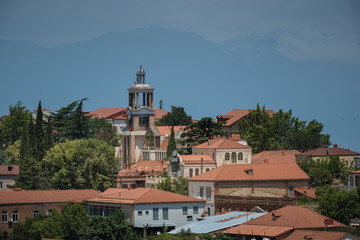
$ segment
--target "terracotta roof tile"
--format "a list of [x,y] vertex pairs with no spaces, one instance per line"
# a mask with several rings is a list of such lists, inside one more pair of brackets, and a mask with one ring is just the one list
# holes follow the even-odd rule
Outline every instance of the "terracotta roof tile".
[[[222,117],[226,123],[224,126],[230,126],[235,123],[241,119],[245,117],[249,114],[249,110],[245,109],[235,109],[233,110],[232,110],[228,113],[224,115],[218,115],[217,117],[218,119]],[[274,113],[274,111],[272,110],[265,110],[271,117]]]
[[161,203],[169,203],[190,202],[206,202],[203,200],[187,196],[169,192],[152,188],[146,188],[124,189],[113,189],[115,188],[107,190],[102,194],[94,198],[87,200],[93,202],[107,202],[127,204],[138,204]]
[[221,137],[217,137],[215,138],[210,140],[206,142],[193,147],[193,149],[251,149],[251,148],[247,143],[245,140],[237,140],[237,138],[232,139],[232,138]]
[[0,176],[15,176],[19,175],[19,166],[17,165],[0,165]]
[[281,150],[277,151],[264,151],[259,153],[252,156],[252,162],[253,164],[257,164],[270,163],[270,164],[277,163],[296,163],[296,156],[294,156],[300,153],[300,152],[296,150]]
[[207,155],[180,155],[181,160],[186,164],[201,164],[201,159],[203,159],[203,163],[206,164],[215,164],[215,162],[212,158],[211,156],[206,154]]
[[[95,117],[109,119],[116,119],[116,117],[123,119],[124,117],[122,113],[125,113],[125,118],[126,120],[126,112],[125,112],[126,108],[99,108],[99,109],[92,111],[87,112]],[[115,118],[111,118],[112,115]]]
[[[170,136],[171,134],[171,130],[172,126],[156,126],[157,129],[160,135],[164,136],[166,135]],[[184,131],[184,128],[187,126],[174,126],[174,132],[175,134],[180,130]]]
[[314,230],[296,230],[283,240],[297,240],[301,239],[324,240],[338,240],[349,239],[351,238],[343,238],[346,236],[351,236],[352,238],[351,239],[360,239],[359,237],[352,236],[352,235],[345,232],[326,231]]
[[158,120],[162,118],[162,117],[168,113],[168,111],[161,109],[156,109],[155,114],[155,119]]
[[[285,207],[278,209],[258,218],[252,220],[246,223],[246,225],[272,226],[291,227],[295,229],[302,229],[307,228],[311,229],[318,228],[323,228],[325,219],[329,219],[327,217],[322,215],[300,206],[285,206]],[[332,225],[327,226],[329,227],[339,227],[346,226],[341,223],[334,220]],[[273,214],[277,215],[276,220],[273,220]]]
[[87,199],[95,197],[99,192],[95,190],[90,189],[74,190],[37,190],[33,191],[21,190],[14,189],[12,190],[6,190],[0,191],[0,204],[12,204],[35,203],[51,203],[66,202],[70,201],[75,202],[81,202]]
[[[140,161],[130,166],[130,169],[122,169],[118,172],[118,176],[120,177],[125,176],[148,176],[152,175],[152,171],[154,170],[154,174],[155,176],[162,175],[166,172],[167,172],[167,166],[166,162],[158,160],[143,160],[145,161]],[[136,173],[137,170],[137,175]]]
[[301,195],[305,195],[314,199],[316,198],[315,191],[316,193],[316,189],[314,188],[295,188],[294,191],[300,193]]
[[[188,179],[188,181],[240,181],[263,180],[298,180],[302,179],[307,180],[309,179],[308,175],[296,164],[234,164],[230,165],[224,165],[216,168],[200,175]],[[247,174],[251,168],[252,170],[252,175]]]
[[296,155],[299,156],[317,157],[326,156],[360,156],[360,153],[354,152],[348,149],[338,148],[339,147],[336,147],[332,148],[319,148],[311,150],[298,154]]
[[242,235],[263,236],[272,237],[276,237],[285,233],[293,230],[293,228],[292,227],[274,226],[258,226],[242,224],[224,231],[223,232],[223,233],[228,234]]

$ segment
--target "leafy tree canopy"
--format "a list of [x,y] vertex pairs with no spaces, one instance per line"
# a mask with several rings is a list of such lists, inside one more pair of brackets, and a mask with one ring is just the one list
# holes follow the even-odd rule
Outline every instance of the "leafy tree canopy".
[[114,184],[114,174],[117,169],[116,166],[117,164],[114,155],[114,148],[108,145],[105,141],[97,139],[81,139],[72,141],[67,140],[64,143],[60,143],[56,145],[48,151],[43,159],[44,167],[46,174],[45,180],[49,187],[53,189],[94,189],[102,191],[110,187]]
[[166,157],[169,158],[173,152],[174,151],[176,150],[176,144],[175,137],[174,128],[172,125],[171,132],[169,140],[167,149],[167,153]]
[[192,123],[186,126],[185,131],[187,131],[182,134],[182,137],[186,137],[186,139],[185,143],[189,145],[194,146],[203,143],[216,136],[223,136],[226,134],[225,133],[222,129],[222,125],[223,123],[214,122],[211,117],[205,117],[200,120],[196,122],[192,122]]
[[108,217],[96,216],[91,216],[89,224],[85,225],[79,232],[79,240],[86,240],[90,239],[95,240],[109,239],[116,240],[135,240],[140,239],[135,233],[130,226],[126,221],[123,214],[121,212],[117,212],[117,213]]
[[292,111],[285,112],[281,109],[271,117],[265,110],[265,105],[261,108],[259,104],[257,104],[256,109],[250,111],[247,117],[239,121],[239,127],[238,131],[253,149],[254,154],[267,150],[277,150],[280,146],[286,149],[295,149],[302,152],[319,147],[323,145],[326,146],[330,145],[330,135],[322,133],[323,125],[315,120],[308,122],[299,120],[299,118],[292,116]]
[[162,190],[176,193],[184,195],[188,195],[188,182],[185,177],[173,178],[168,177],[154,186],[151,187],[155,187],[154,188]]
[[101,139],[102,139],[112,146],[118,146],[121,135],[117,135],[117,131],[115,126],[114,126],[105,119],[103,118],[95,118],[91,120],[91,124],[92,132],[94,133],[94,137]]
[[192,117],[189,115],[187,115],[183,107],[178,106],[180,107],[171,106],[171,112],[168,113],[161,118],[157,123],[157,125],[162,126],[182,126],[189,125],[192,121]]

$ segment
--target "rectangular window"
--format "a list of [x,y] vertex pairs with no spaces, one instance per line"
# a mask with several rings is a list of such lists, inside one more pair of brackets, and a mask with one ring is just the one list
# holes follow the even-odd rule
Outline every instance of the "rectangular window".
[[2,189],[2,182],[0,180],[0,189]]
[[143,215],[142,211],[138,211],[138,216],[142,216]]
[[194,206],[193,209],[193,214],[198,214],[198,206]]
[[183,215],[188,215],[188,207],[183,207]]
[[149,215],[149,211],[146,211],[146,215]]
[[164,220],[168,220],[168,208],[163,208],[163,218]]
[[33,213],[34,218],[38,217],[40,212],[39,210],[34,210]]
[[105,216],[110,216],[110,207],[109,206],[105,206]]
[[147,115],[139,115],[139,126],[149,126],[149,116]]
[[8,212],[6,211],[2,211],[2,222],[4,223],[8,222]]
[[211,198],[211,188],[210,187],[206,187],[206,198],[209,199]]
[[19,220],[19,213],[16,209],[14,212],[13,210],[13,222],[18,222]]
[[193,217],[191,216],[187,216],[187,221],[193,221]]
[[204,187],[202,186],[200,186],[200,197],[203,198],[204,194]]
[[153,220],[158,220],[159,218],[159,209],[157,208],[153,208]]

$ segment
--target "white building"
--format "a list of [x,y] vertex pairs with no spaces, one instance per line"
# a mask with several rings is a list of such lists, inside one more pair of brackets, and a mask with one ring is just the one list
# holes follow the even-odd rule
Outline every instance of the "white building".
[[99,215],[106,216],[110,215],[118,209],[121,209],[127,220],[133,227],[138,228],[157,229],[161,230],[165,225],[169,230],[183,226],[194,221],[201,216],[204,210],[204,200],[194,198],[174,193],[164,191],[152,188],[147,188],[125,189],[111,188],[96,197],[87,201],[87,207],[89,215]]

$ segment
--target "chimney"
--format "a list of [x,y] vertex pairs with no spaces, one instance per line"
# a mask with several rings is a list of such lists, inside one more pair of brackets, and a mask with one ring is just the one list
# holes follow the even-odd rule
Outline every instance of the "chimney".
[[138,170],[137,169],[135,171],[137,177],[138,173]]
[[154,169],[152,169],[152,178],[154,175]]
[[337,144],[333,144],[333,148],[338,148],[338,145]]
[[203,172],[203,157],[201,157],[201,175]]
[[207,143],[208,143],[208,147],[210,144],[209,139]]

